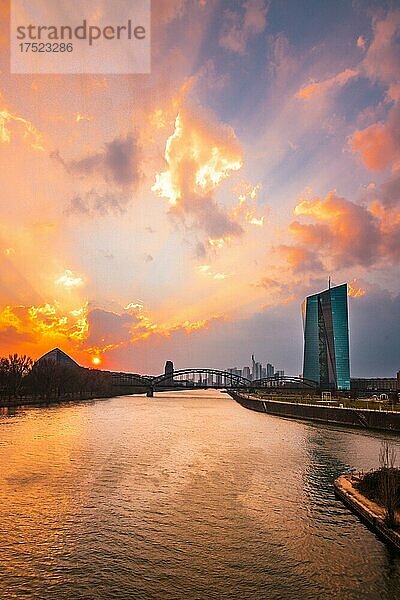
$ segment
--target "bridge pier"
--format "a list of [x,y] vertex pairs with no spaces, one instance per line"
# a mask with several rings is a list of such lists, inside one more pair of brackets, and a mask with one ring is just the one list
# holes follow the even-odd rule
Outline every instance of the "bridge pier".
[[146,397],[154,397],[154,392],[153,388],[152,388],[148,390],[146,395],[148,396]]

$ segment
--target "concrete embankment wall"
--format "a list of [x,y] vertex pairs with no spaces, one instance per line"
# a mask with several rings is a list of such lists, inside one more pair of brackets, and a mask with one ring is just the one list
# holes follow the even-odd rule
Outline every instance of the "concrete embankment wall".
[[382,538],[400,550],[400,533],[388,527],[384,521],[384,516],[385,510],[363,496],[354,486],[354,479],[352,475],[348,474],[340,477],[334,481],[335,494],[362,520],[368,523],[371,528]]
[[380,411],[365,409],[344,408],[314,405],[282,401],[268,400],[261,400],[245,396],[235,392],[230,392],[230,395],[240,404],[249,409],[277,416],[315,421],[355,427],[366,429],[376,429],[400,433],[400,412],[384,411]]

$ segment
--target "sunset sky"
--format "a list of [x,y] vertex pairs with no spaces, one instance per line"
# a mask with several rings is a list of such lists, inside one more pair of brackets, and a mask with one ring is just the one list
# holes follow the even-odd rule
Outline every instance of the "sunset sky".
[[334,284],[349,282],[351,369],[353,376],[394,376],[400,365],[400,3],[362,0],[258,0],[236,1],[202,0],[152,0],[152,70],[150,75],[10,75],[8,2],[1,0],[0,119],[1,218],[0,227],[0,353],[23,352],[36,358],[57,345],[86,367],[100,356],[101,368],[156,374],[163,371],[165,360],[172,359],[176,367],[231,367],[249,364],[251,354],[295,376],[302,371],[301,301],[305,296],[326,288],[329,274]]

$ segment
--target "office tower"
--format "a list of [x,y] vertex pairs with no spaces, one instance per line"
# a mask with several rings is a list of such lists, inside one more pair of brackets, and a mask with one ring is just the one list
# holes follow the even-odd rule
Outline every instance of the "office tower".
[[165,375],[172,375],[174,371],[173,361],[167,360],[165,364]]
[[267,362],[266,371],[266,376],[269,378],[274,376],[274,366],[272,364],[268,363]]
[[251,380],[252,379],[251,374],[250,367],[246,366],[243,369],[243,377],[249,380]]
[[251,356],[252,364],[252,380],[256,380],[257,379],[256,368],[256,363],[254,355]]
[[174,369],[173,362],[169,360],[167,360],[165,364],[165,369],[164,373],[165,375],[169,375],[169,377],[165,379],[165,382],[166,384],[174,382],[173,381],[173,375]]
[[304,300],[302,307],[304,335],[304,347],[303,378],[317,382],[321,389],[329,390],[333,389],[344,390],[350,390],[349,340],[347,293],[347,283],[326,290],[308,297]]

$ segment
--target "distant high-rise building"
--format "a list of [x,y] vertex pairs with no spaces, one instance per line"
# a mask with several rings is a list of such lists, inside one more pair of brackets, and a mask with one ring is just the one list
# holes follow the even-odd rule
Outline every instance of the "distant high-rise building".
[[174,370],[173,362],[169,360],[167,360],[165,366],[165,375],[173,374]]
[[262,379],[266,378],[266,367],[261,367],[261,377]]
[[246,366],[243,369],[242,374],[243,372],[243,377],[249,380],[251,380],[251,374],[250,367]]
[[257,379],[256,370],[256,366],[257,364],[254,355],[251,356],[252,364],[252,380],[253,380]]
[[255,359],[254,355],[252,355],[252,380],[256,380],[261,378],[261,371],[262,367],[261,363],[257,362]]
[[304,300],[302,307],[304,335],[304,348],[303,377],[318,383],[321,389],[327,389],[350,390],[349,336],[347,294],[347,283],[326,290],[308,297]]
[[266,376],[269,378],[274,376],[274,366],[272,364],[268,363],[267,362],[266,369]]
[[171,375],[165,381],[165,383],[172,383],[174,370],[173,362],[169,360],[167,360],[165,366],[165,375]]

